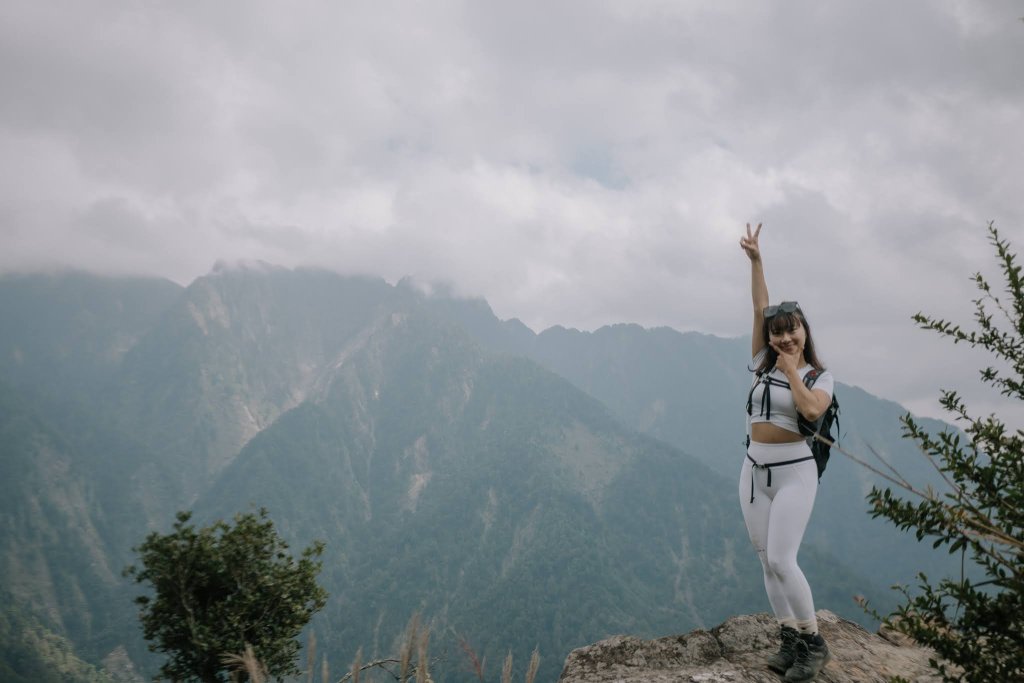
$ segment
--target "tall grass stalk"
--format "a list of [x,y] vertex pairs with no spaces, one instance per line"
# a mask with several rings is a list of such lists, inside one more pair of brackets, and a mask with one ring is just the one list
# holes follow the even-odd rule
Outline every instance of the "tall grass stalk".
[[266,683],[269,674],[266,669],[256,656],[251,644],[246,643],[244,652],[240,654],[234,653],[224,654],[221,658],[224,664],[232,668],[231,681],[241,681],[240,674],[244,671],[248,676],[251,683]]
[[351,671],[353,683],[359,683],[362,663],[362,648],[360,647],[357,651],[355,658],[352,664]]
[[485,683],[484,673],[486,665],[486,657],[481,661],[472,647],[466,638],[459,636],[459,645],[469,660],[472,671],[480,683]]
[[532,654],[525,679],[525,683],[534,683],[535,678],[539,667],[540,659],[539,651],[536,647]]
[[513,657],[511,651],[509,651],[504,661],[501,680],[502,683],[511,683],[512,677],[512,673]]
[[316,650],[317,642],[315,632],[311,629],[307,646],[307,664],[306,668],[307,672],[307,679],[308,683],[313,683],[314,675],[314,668],[316,660]]
[[410,620],[407,631],[406,638],[401,650],[400,663],[400,673],[399,680],[404,682],[408,677],[413,648],[415,647],[419,625],[419,616],[417,612]]
[[429,671],[428,650],[430,634],[429,629],[426,629],[421,638],[418,649],[418,657],[416,675],[416,679],[417,683],[426,683],[429,679]]

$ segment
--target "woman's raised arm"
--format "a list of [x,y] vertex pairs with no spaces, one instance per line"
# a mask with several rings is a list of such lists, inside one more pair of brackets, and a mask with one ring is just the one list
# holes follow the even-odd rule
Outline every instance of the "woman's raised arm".
[[756,230],[752,231],[751,226],[747,223],[745,236],[741,237],[740,246],[745,251],[751,262],[751,285],[753,309],[752,348],[752,357],[765,347],[767,342],[763,335],[763,310],[769,303],[768,293],[758,239],[762,224],[758,224]]

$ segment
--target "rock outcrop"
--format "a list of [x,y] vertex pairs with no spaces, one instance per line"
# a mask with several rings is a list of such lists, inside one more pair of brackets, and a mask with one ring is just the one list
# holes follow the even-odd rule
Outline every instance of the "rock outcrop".
[[[627,636],[615,636],[573,651],[567,659],[558,683],[777,683],[783,678],[764,667],[765,658],[778,648],[778,624],[769,614],[733,617],[710,631],[699,629],[686,634],[646,641]],[[929,683],[942,681],[927,665],[931,652],[910,642],[903,635],[883,631],[875,634],[826,610],[817,613],[821,633],[828,643],[832,654],[831,660],[815,680],[822,683],[884,683],[897,675],[914,682]]]
[[146,678],[140,675],[123,645],[119,645],[104,658],[102,662],[103,666],[103,673],[107,675],[114,683],[146,683]]

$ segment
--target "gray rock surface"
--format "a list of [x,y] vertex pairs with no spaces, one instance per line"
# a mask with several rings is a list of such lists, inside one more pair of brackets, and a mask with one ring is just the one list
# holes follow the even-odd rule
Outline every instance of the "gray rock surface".
[[104,658],[102,663],[103,667],[102,672],[108,676],[114,683],[146,683],[146,679],[138,673],[126,650],[123,646],[119,645]]
[[[647,641],[628,636],[615,636],[573,651],[567,659],[558,683],[777,683],[784,678],[765,668],[765,659],[778,648],[778,624],[768,613],[734,617],[709,631],[698,629],[684,635],[666,637]],[[830,647],[832,659],[815,680],[824,683],[883,683],[895,676],[922,683],[932,683],[942,680],[928,666],[930,651],[910,643],[904,636],[885,632],[873,633],[826,610],[817,612],[820,631]]]

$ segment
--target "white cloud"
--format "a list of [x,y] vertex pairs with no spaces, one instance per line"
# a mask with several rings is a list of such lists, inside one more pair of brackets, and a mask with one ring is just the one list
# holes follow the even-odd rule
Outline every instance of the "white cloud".
[[1019,73],[1024,27],[1014,2],[876,2],[559,2],[232,2],[147,5],[110,0],[87,3],[37,3],[22,0],[0,7],[0,73],[9,96],[0,101],[0,270],[65,263],[120,272],[150,272],[188,282],[220,259],[259,259],[288,266],[309,263],[352,271],[450,281],[459,292],[487,297],[498,313],[540,327],[556,323],[587,328],[622,320],[731,334],[747,333],[748,283],[738,238],[744,222],[762,220],[771,291],[804,301],[844,380],[915,406],[932,391],[940,349],[918,352],[921,335],[907,320],[918,308],[970,316],[971,272],[992,262],[982,229],[990,218],[1021,245],[1019,180],[1024,174],[1024,137],[1019,134],[1024,95]]

